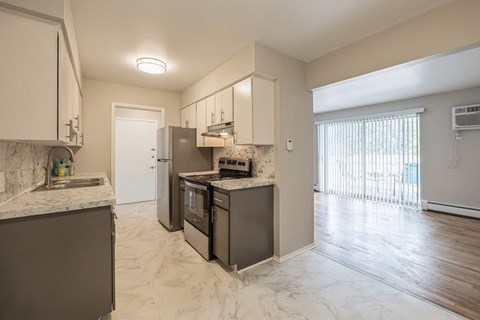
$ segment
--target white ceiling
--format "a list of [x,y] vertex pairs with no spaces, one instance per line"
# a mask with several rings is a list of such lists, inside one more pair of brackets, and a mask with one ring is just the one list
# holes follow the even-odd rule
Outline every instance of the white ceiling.
[[320,88],[313,93],[314,107],[314,113],[318,113],[376,104],[423,96],[437,93],[446,92],[480,86],[480,48],[473,48],[467,50],[414,61],[406,64],[382,70]]
[[[175,1],[157,0],[73,0],[72,7],[81,63],[84,77],[176,92],[180,92],[197,81],[252,42],[256,41],[301,60],[308,62],[344,46],[443,4],[450,0],[255,0],[179,0]],[[136,70],[135,60],[143,55],[165,60],[169,70],[163,75],[142,74]]]

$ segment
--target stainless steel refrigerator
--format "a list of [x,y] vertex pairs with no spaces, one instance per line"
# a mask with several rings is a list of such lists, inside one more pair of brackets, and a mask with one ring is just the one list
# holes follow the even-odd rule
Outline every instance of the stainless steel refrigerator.
[[196,148],[196,129],[167,126],[157,131],[157,216],[159,221],[167,230],[172,231],[178,230],[183,228],[183,219],[179,196],[179,180],[178,173],[184,172],[207,171],[212,169],[212,148]]

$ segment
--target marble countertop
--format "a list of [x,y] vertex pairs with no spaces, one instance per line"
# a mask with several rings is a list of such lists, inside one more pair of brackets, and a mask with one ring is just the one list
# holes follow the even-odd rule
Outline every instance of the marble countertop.
[[178,176],[181,177],[194,176],[203,175],[214,174],[218,174],[219,172],[220,171],[210,170],[212,171],[208,171],[192,172],[178,173]]
[[253,178],[245,178],[241,179],[225,180],[215,181],[211,182],[211,185],[225,190],[236,190],[243,189],[252,188],[271,185],[275,185],[275,180],[263,178],[255,177]]
[[115,203],[115,196],[108,179],[105,173],[92,173],[90,174],[79,174],[67,179],[100,178],[104,178],[104,185],[92,187],[31,192],[28,191],[23,193],[0,206],[0,220],[39,215],[74,210],[114,205]]

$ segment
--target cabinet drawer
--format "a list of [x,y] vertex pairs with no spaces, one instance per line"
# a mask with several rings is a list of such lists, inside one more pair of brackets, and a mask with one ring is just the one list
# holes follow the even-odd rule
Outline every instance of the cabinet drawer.
[[221,207],[227,210],[229,210],[230,207],[229,202],[229,195],[214,191],[213,196],[213,201],[214,205]]

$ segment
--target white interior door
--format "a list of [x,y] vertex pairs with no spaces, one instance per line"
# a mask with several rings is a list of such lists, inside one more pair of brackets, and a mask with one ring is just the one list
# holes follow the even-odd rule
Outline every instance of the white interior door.
[[157,122],[152,120],[116,118],[115,123],[115,187],[117,203],[118,204],[146,201],[151,201],[156,199],[156,138]]

